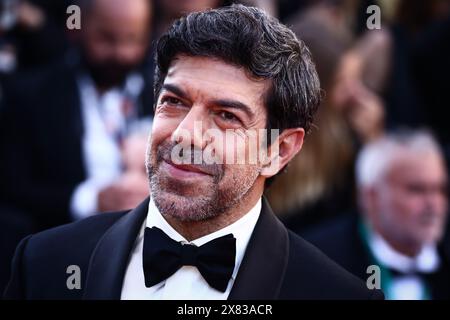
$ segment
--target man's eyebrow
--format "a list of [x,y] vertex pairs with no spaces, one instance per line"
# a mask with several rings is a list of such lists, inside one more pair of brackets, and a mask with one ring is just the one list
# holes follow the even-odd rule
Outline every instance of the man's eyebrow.
[[222,99],[212,100],[212,104],[219,106],[223,108],[237,109],[242,111],[246,113],[247,116],[251,119],[253,119],[255,115],[251,108],[249,107],[245,104],[239,101],[234,100]]
[[[250,119],[254,119],[255,115],[251,108],[245,104],[239,101],[226,99],[218,99],[211,101],[211,105],[212,104],[223,108],[236,109],[243,111]],[[188,95],[179,87],[173,84],[163,84],[162,89],[170,92],[178,96],[183,99],[187,99]]]
[[162,89],[163,90],[165,90],[171,92],[176,95],[180,97],[180,98],[187,99],[187,95],[182,89],[175,85],[171,84],[163,84]]

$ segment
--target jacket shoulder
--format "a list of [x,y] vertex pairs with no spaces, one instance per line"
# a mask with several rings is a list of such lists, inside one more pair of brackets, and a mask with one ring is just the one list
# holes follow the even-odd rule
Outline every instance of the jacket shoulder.
[[381,291],[368,289],[365,282],[351,274],[329,258],[317,248],[299,236],[289,230],[289,259],[284,282],[281,292],[282,298],[307,299],[319,300],[328,299],[338,300],[345,299],[355,300],[366,299],[383,299],[383,295]]
[[12,269],[12,276],[5,295],[6,299],[81,299],[82,290],[68,290],[67,280],[70,275],[71,266],[76,266],[80,271],[82,284],[85,279],[90,257],[98,242],[108,229],[119,219],[128,212],[104,213],[72,223],[47,230],[27,237],[19,244],[14,257]]
[[29,245],[46,246],[51,243],[60,245],[65,247],[74,242],[81,244],[86,244],[92,240],[96,240],[103,235],[105,231],[115,223],[115,222],[129,211],[123,211],[119,212],[103,213],[74,222],[46,230],[36,234],[30,238]]

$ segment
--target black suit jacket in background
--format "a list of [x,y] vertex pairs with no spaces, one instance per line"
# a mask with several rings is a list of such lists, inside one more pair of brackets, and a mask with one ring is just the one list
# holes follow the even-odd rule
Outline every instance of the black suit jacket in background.
[[[365,281],[371,274],[366,273],[368,266],[374,264],[369,253],[364,244],[358,229],[359,219],[358,214],[351,214],[353,215],[344,216],[311,229],[302,233],[303,237],[321,250],[333,260],[348,271]],[[438,248],[442,263],[440,269],[426,278],[427,282],[430,287],[432,299],[450,299],[450,254],[445,240]]]
[[[71,197],[77,185],[85,180],[87,175],[83,157],[82,140],[84,131],[79,90],[76,77],[83,67],[77,62],[68,62],[64,60],[30,75],[24,75],[9,81],[3,108],[0,132],[0,203],[4,205],[29,214],[35,221],[37,231],[71,222],[69,207]],[[138,102],[137,117],[150,116],[153,112],[153,84],[147,81]]]
[[[148,200],[132,211],[103,214],[37,234],[24,239],[17,248],[13,264],[13,274],[5,295],[5,299],[120,299],[123,281],[132,248],[147,214]],[[260,217],[253,232],[229,298],[230,300],[250,299],[383,299],[381,291],[367,289],[364,283],[334,263],[318,250],[301,238],[288,231],[274,215],[264,199]],[[78,265],[81,270],[81,290],[68,290],[66,282],[69,275],[65,273],[69,265]]]

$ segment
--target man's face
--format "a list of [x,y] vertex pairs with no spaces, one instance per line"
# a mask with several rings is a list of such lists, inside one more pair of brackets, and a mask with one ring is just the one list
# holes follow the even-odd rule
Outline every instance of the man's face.
[[128,2],[120,0],[96,0],[94,7],[86,18],[86,21],[82,29],[82,49],[83,57],[92,76],[99,86],[108,87],[122,84],[127,74],[141,63],[145,56],[148,45],[149,39],[150,16],[148,4],[143,1],[134,1]]
[[379,219],[384,232],[390,232],[390,238],[394,237],[410,243],[421,244],[434,243],[441,238],[445,225],[447,210],[447,197],[446,193],[447,183],[447,173],[441,157],[436,152],[429,152],[420,156],[412,152],[408,152],[397,156],[389,172],[383,185],[379,189]]
[[[260,176],[261,163],[247,161],[236,163],[239,156],[244,155],[249,159],[250,131],[265,128],[266,122],[266,110],[263,104],[263,98],[268,86],[267,81],[250,79],[242,69],[220,61],[201,57],[178,56],[171,64],[161,92],[158,98],[147,158],[147,166],[151,187],[151,194],[161,212],[183,221],[199,221],[218,216],[233,207],[252,191],[256,185],[263,189],[264,180]],[[188,163],[180,165],[176,158],[182,154]],[[204,158],[192,164],[191,158],[194,154]],[[218,164],[207,159],[223,159]],[[186,150],[193,151],[186,159]],[[180,145],[184,151],[179,150]]]

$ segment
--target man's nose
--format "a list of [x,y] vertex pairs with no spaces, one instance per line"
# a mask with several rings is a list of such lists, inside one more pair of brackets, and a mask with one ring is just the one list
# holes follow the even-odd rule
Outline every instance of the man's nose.
[[193,146],[196,148],[203,150],[206,146],[207,143],[204,138],[204,131],[207,126],[207,116],[201,107],[197,107],[193,106],[179,124],[175,130],[172,135],[172,141],[182,144],[184,146]]

